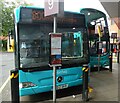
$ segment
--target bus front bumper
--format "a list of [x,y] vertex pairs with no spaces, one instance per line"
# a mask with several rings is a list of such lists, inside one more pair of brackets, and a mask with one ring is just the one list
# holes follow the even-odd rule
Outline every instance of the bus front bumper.
[[[36,94],[44,92],[52,91],[53,90],[53,86],[51,85],[47,86],[38,86],[26,88],[21,88],[20,91],[20,96],[24,96]],[[77,80],[65,83],[61,83],[57,84],[57,88],[60,89],[62,89],[74,86],[81,85],[82,85],[82,79],[79,79]]]

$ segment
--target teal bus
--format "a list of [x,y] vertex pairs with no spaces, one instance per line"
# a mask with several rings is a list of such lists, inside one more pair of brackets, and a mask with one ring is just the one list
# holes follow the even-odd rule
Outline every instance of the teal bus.
[[[44,17],[44,10],[43,8],[33,7],[25,7],[21,6],[21,7],[15,9],[14,15],[15,17],[15,66],[19,71],[19,86],[20,96],[24,96],[29,95],[45,92],[52,91],[53,87],[53,71],[51,67],[49,67],[49,55],[50,55],[49,51],[50,47],[49,38],[50,38],[48,34],[53,32],[53,16]],[[57,67],[56,82],[57,80],[57,90],[66,88],[74,86],[82,85],[82,70],[83,64],[88,64],[89,62],[89,54],[88,47],[89,49],[88,40],[88,35],[86,26],[85,15],[75,12],[73,12],[65,11],[63,16],[61,17],[57,17],[57,31],[58,33],[62,33],[62,66]]]
[[[89,43],[90,59],[90,64],[91,68],[99,67],[97,66],[99,65],[102,68],[107,68],[109,67],[110,69],[110,62],[109,58],[110,54],[110,39],[108,27],[107,18],[105,14],[104,12],[103,14],[103,12],[96,9],[90,8],[84,8],[80,10],[80,13],[83,13],[86,17],[87,26],[88,30],[89,38]],[[102,43],[101,50],[102,48],[100,57],[98,56],[99,54],[97,52],[97,43],[98,41]],[[98,65],[98,60],[98,59],[100,60],[99,63]],[[98,29],[98,25],[100,29],[99,31]],[[100,35],[99,33],[100,30]]]

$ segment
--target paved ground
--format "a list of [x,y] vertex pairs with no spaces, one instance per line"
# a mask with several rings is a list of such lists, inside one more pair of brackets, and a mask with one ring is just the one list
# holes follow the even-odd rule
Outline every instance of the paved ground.
[[[118,69],[120,66],[120,64],[114,63],[113,66],[113,71],[112,73],[107,70],[105,71],[95,72],[91,72],[90,75],[90,81],[89,85],[93,88],[93,92],[89,94],[90,100],[91,101],[118,101]],[[1,87],[7,79],[9,75],[9,71],[13,68],[14,68],[14,58],[13,53],[0,53],[0,57],[2,56],[2,61],[0,58],[0,63],[1,61],[2,63],[0,70],[0,76],[2,79],[2,81],[0,81],[0,89]],[[75,87],[60,91],[57,92],[57,101],[82,101],[82,98],[81,91],[80,87]],[[46,92],[48,93],[43,93],[30,96],[25,96],[20,98],[21,101],[25,101],[40,102],[52,101],[52,92]],[[2,91],[0,97],[0,101],[9,101],[11,100],[10,81],[9,81]],[[73,94],[76,97],[74,98],[73,99]]]
[[[1,62],[0,67],[0,78],[3,78],[1,79],[0,80],[0,89],[2,87],[10,75],[10,70],[14,68],[14,57],[13,53],[4,53],[0,52],[0,64]],[[10,101],[10,82],[8,82],[3,90],[0,94],[0,101],[5,101],[3,100]]]
[[[2,75],[0,75],[0,78],[2,78],[2,85],[8,77],[9,73],[10,75],[10,70],[14,68],[14,57],[13,53],[1,53],[0,51],[0,56],[2,59],[0,61],[2,64],[1,63],[1,68],[0,69],[3,69],[1,71]],[[0,86],[1,86],[1,85],[0,84]]]

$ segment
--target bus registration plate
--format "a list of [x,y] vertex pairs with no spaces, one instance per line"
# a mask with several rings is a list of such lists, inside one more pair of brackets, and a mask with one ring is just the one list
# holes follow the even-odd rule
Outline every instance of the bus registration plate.
[[60,85],[56,87],[57,90],[62,89],[68,88],[68,84],[63,84],[65,85]]

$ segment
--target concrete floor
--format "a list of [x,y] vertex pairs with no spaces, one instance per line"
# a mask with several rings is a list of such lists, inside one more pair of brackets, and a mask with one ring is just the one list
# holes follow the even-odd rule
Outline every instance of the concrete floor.
[[[89,94],[90,101],[118,101],[118,65],[120,68],[120,63],[119,66],[116,62],[116,64],[113,64],[113,71],[112,73],[106,70],[107,71],[94,72],[90,73],[90,81],[89,86],[93,88],[93,92]],[[76,96],[76,98],[72,98],[72,96],[68,97],[66,97],[58,99],[58,101],[67,101],[65,100],[74,101],[82,101],[81,97],[83,96],[79,94],[74,96]]]
[[115,64],[113,66],[113,71],[112,73],[108,71],[102,71],[98,73],[98,72],[91,73],[91,80],[89,85],[93,87],[94,91],[93,89],[93,93],[91,93],[91,97],[93,98],[92,101],[118,101],[118,66],[119,65]]

